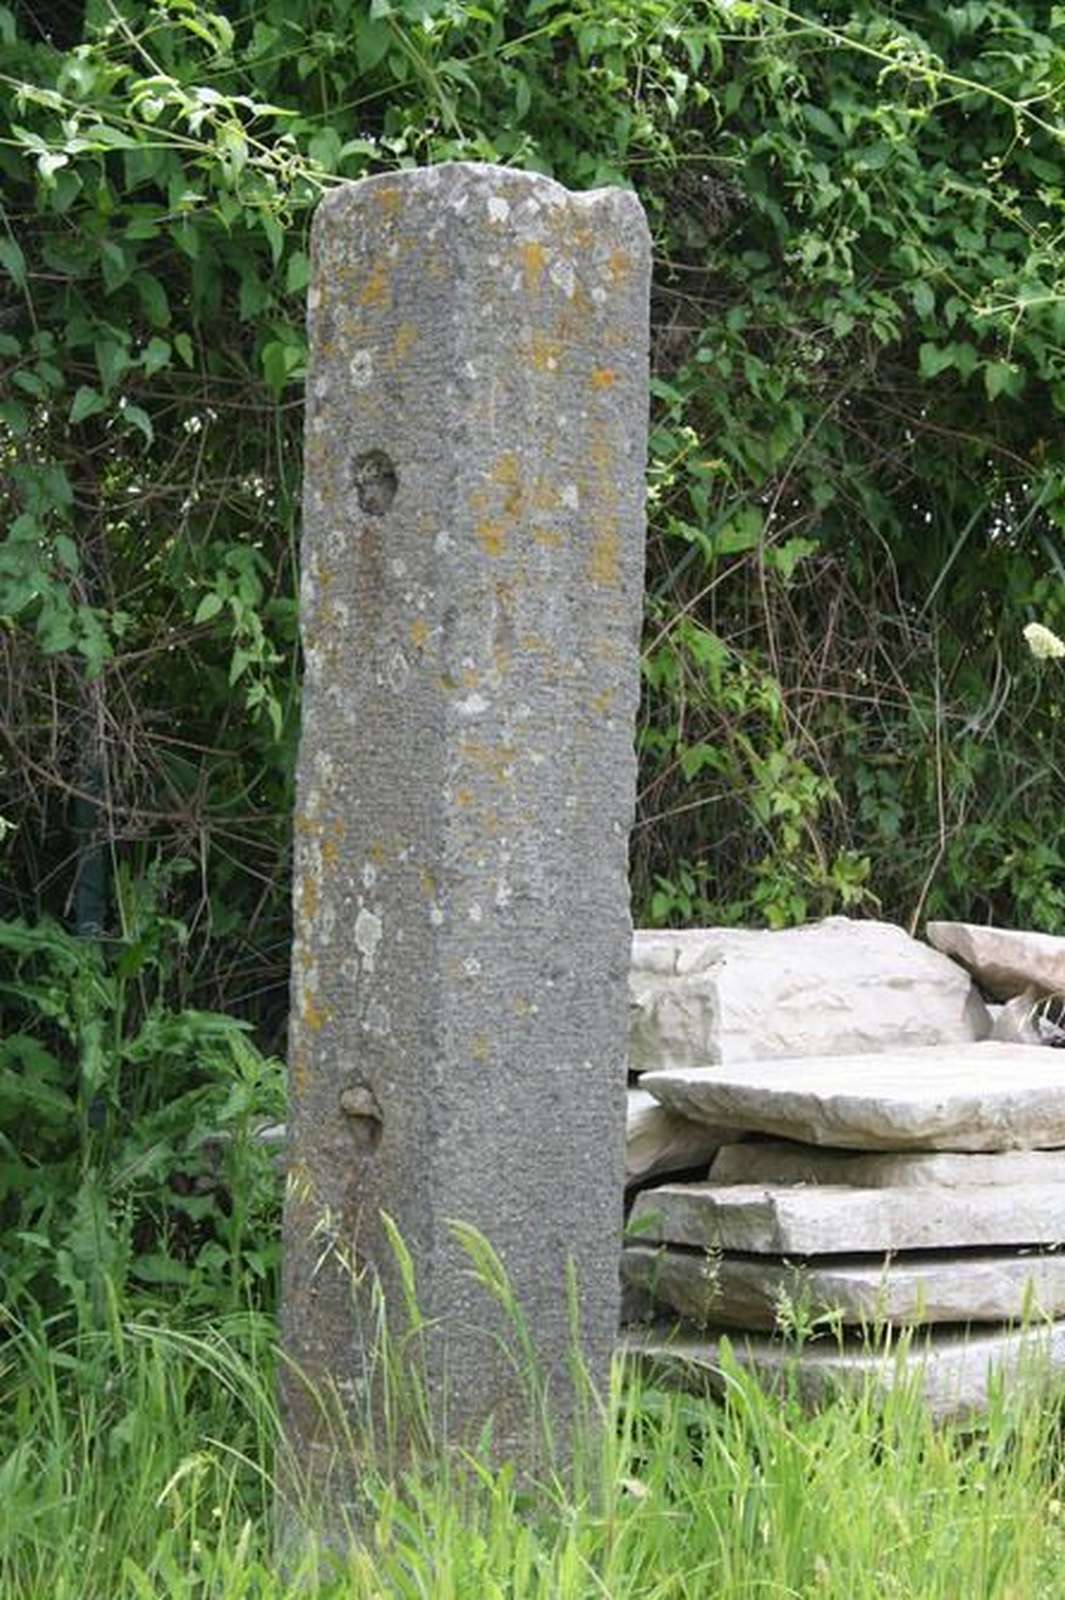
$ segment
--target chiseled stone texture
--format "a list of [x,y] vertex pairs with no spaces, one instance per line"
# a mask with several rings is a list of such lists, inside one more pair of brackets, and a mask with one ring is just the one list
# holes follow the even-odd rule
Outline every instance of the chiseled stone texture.
[[714,1158],[708,1176],[714,1184],[828,1184],[864,1188],[967,1188],[972,1186],[1065,1183],[1065,1149],[1000,1152],[991,1154],[868,1152],[822,1148],[783,1140],[751,1139],[743,1142],[723,1144]]
[[728,1133],[678,1115],[668,1110],[648,1093],[639,1089],[629,1089],[627,1099],[625,1166],[626,1182],[633,1183],[663,1172],[674,1172],[708,1166],[723,1138],[731,1137]]
[[712,1250],[721,1249],[777,1256],[843,1255],[918,1250],[1041,1245],[1054,1247],[1065,1241],[1065,1186],[1057,1184],[951,1189],[859,1189],[831,1186],[718,1185],[710,1183],[667,1183],[638,1194],[630,1219],[630,1233],[641,1242],[661,1242]]
[[934,921],[927,924],[926,933],[931,944],[966,967],[985,990],[995,999],[1007,1001],[1031,989],[1033,998],[1065,993],[1065,938],[1042,933],[1012,930],[955,922]]
[[[319,206],[312,235],[301,622],[306,667],[297,796],[288,1182],[282,1320],[284,1355],[323,1391],[335,1384],[356,1415],[363,1408],[374,1332],[365,1286],[377,1277],[397,1336],[407,1325],[399,1272],[380,1220],[387,1212],[412,1255],[426,1328],[420,1342],[434,1416],[453,1436],[475,1434],[491,1412],[499,1453],[529,1459],[528,1404],[498,1338],[509,1330],[450,1231],[453,1218],[480,1229],[500,1254],[540,1355],[561,1442],[571,1405],[566,1266],[572,1260],[581,1292],[584,1349],[594,1381],[604,1381],[617,1328],[624,1161],[627,981],[632,943],[626,858],[635,787],[634,733],[644,558],[644,477],[648,396],[649,232],[636,196],[616,189],[574,195],[543,176],[485,165],[451,164],[372,178],[332,190]],[[283,1367],[286,1423],[313,1477],[326,1451],[313,1398]]]
[[753,1373],[771,1391],[785,1385],[789,1394],[796,1391],[808,1406],[817,1406],[842,1391],[872,1387],[884,1394],[899,1382],[918,1385],[931,1417],[939,1421],[962,1420],[986,1410],[993,1385],[1007,1378],[1013,1393],[1022,1387],[1036,1401],[1065,1369],[1065,1321],[1005,1331],[926,1332],[882,1350],[821,1338],[804,1346],[800,1354],[778,1340],[756,1335],[729,1337],[729,1360],[724,1363],[720,1344],[704,1335],[670,1335],[659,1330],[627,1330],[619,1351],[653,1378],[687,1389],[719,1393],[727,1386],[727,1367],[732,1360]]
[[1016,1322],[1033,1317],[1056,1317],[1065,1313],[1065,1256],[1058,1254],[987,1254],[941,1251],[879,1259],[843,1256],[800,1263],[630,1245],[623,1253],[623,1281],[697,1325],[770,1331],[779,1325],[781,1309],[790,1303],[802,1318],[835,1318],[843,1326],[915,1326],[941,1323]]
[[892,1050],[904,1047],[968,1042],[989,1035],[991,1019],[972,981],[962,968],[892,924],[835,917],[802,928],[774,931],[727,928],[636,931],[630,987],[632,1002],[630,1064],[637,1071],[776,1058]]
[[643,1074],[640,1085],[677,1113],[739,1131],[765,1133],[817,1145],[874,1150],[992,1151],[1065,1147],[1065,1077],[1058,1052],[991,1041],[878,1054],[751,1062],[710,1068],[688,1068]]

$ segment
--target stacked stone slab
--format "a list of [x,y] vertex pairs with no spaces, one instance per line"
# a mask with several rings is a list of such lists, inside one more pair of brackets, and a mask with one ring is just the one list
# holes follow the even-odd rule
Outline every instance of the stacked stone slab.
[[[891,1005],[884,1008],[888,1027],[877,1034],[875,1011],[852,1023],[837,1010],[838,1038],[862,1040],[845,1052],[786,1056],[778,1049],[751,1060],[740,1041],[734,1050],[719,988],[709,1050],[699,1057],[697,1013],[707,967],[689,959],[695,940],[675,945],[672,975],[684,1004],[652,996],[643,1006],[659,1027],[657,1054],[663,1059],[662,1023],[676,1025],[672,1064],[642,1073],[639,1086],[673,1114],[733,1133],[720,1147],[704,1182],[666,1183],[638,1195],[622,1269],[630,1304],[638,1295],[657,1324],[628,1340],[645,1360],[668,1360],[714,1381],[718,1331],[727,1330],[739,1357],[773,1380],[786,1356],[773,1330],[792,1322],[838,1335],[806,1345],[798,1359],[808,1394],[869,1370],[889,1382],[899,1366],[870,1355],[869,1334],[909,1329],[928,1401],[940,1415],[982,1405],[991,1370],[1014,1370],[1034,1343],[1052,1368],[1065,1365],[1065,1062],[1058,1052],[987,1040],[986,1013],[966,974],[957,966],[952,1040],[891,1039]],[[661,936],[657,947],[644,950],[665,988],[670,969]],[[831,1009],[846,987],[839,970],[825,974]],[[788,1001],[787,984],[767,957],[763,969]],[[813,1014],[800,1038],[809,1043],[824,1022]],[[883,962],[874,971],[889,992],[894,972]],[[663,1330],[680,1320],[680,1335],[663,1341]],[[761,1049],[772,1020],[759,1025]]]

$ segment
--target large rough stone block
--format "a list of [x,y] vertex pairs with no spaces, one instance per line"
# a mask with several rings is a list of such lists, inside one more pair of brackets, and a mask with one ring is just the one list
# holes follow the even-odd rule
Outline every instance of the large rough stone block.
[[639,1071],[775,1058],[892,1050],[905,1047],[967,1042],[988,1036],[991,1020],[969,976],[953,962],[888,923],[834,917],[803,928],[775,931],[722,928],[636,932],[633,951],[630,1066]]
[[1001,1188],[989,1185],[966,1190],[901,1188],[867,1190],[829,1186],[781,1186],[666,1183],[638,1194],[630,1219],[630,1234],[640,1242],[660,1242],[707,1250],[732,1250],[772,1256],[820,1256],[885,1253],[912,1250],[1040,1246],[1057,1246],[1065,1242],[1065,1185],[1051,1184]]
[[677,1113],[734,1130],[765,1133],[817,1145],[875,1150],[997,1151],[1065,1147],[1065,1080],[1058,1052],[985,1041],[963,1047],[949,1046],[869,1055],[752,1062],[713,1068],[691,1068],[643,1074],[640,1085]]
[[[301,619],[306,671],[297,803],[288,1183],[282,1318],[284,1354],[322,1392],[336,1391],[360,1413],[375,1348],[366,1285],[380,1283],[395,1334],[407,1325],[402,1282],[380,1218],[387,1212],[411,1252],[426,1323],[418,1344],[437,1428],[474,1436],[491,1413],[497,1451],[529,1459],[530,1410],[502,1341],[513,1332],[455,1240],[452,1220],[479,1228],[499,1253],[538,1350],[561,1443],[573,1401],[565,1272],[571,1262],[581,1290],[584,1353],[594,1379],[603,1382],[616,1331],[623,1174],[629,913],[626,845],[634,801],[647,397],[649,238],[638,200],[621,190],[574,195],[548,179],[519,170],[458,164],[371,178],[329,193],[313,229]],[[289,1432],[309,1469],[330,1450],[311,1391],[286,1367],[283,1395]]]
[[707,1166],[722,1140],[731,1136],[726,1132],[680,1116],[668,1110],[646,1091],[630,1088],[627,1099],[625,1170],[627,1183],[633,1183],[663,1172],[675,1172]]
[[934,947],[965,966],[988,994],[1005,1002],[1030,990],[1033,997],[1065,994],[1065,938],[1038,933],[953,922],[934,921],[927,924],[927,937]]
[[914,1326],[966,1322],[1018,1323],[1023,1319],[1055,1317],[1065,1314],[1065,1256],[1058,1254],[984,1254],[944,1251],[880,1260],[846,1256],[803,1263],[631,1246],[622,1253],[625,1285],[645,1291],[656,1302],[699,1326],[772,1331],[792,1310],[802,1320],[829,1318],[843,1326]]
[[[1005,1381],[1038,1403],[1058,1382],[1065,1365],[1065,1321],[1007,1331],[928,1333],[880,1350],[824,1338],[804,1346],[800,1354],[778,1341],[755,1335],[729,1338],[729,1359],[754,1374],[767,1389],[795,1393],[813,1407],[842,1392],[864,1392],[868,1386],[883,1394],[899,1383],[917,1386],[934,1420],[964,1420],[986,1410],[991,1393]],[[621,1352],[654,1380],[697,1391],[722,1392],[728,1383],[720,1343],[705,1336],[667,1335],[658,1330],[630,1330],[621,1343]]]
[[713,1159],[708,1176],[713,1184],[826,1184],[862,1188],[968,1188],[972,1186],[1065,1183],[1065,1150],[1012,1151],[987,1154],[949,1153],[864,1152],[816,1147],[783,1140],[751,1139],[743,1142],[723,1144]]

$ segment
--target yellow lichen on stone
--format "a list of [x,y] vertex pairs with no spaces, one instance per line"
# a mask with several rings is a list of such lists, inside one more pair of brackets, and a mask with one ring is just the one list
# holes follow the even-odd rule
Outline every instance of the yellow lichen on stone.
[[527,242],[521,246],[522,265],[526,292],[533,293],[538,291],[547,261],[547,253],[543,245],[537,242]]
[[613,283],[619,286],[623,284],[632,270],[632,262],[627,253],[619,249],[615,249],[607,260],[608,271]]
[[424,650],[428,642],[430,631],[427,621],[423,618],[417,618],[410,626],[409,632],[412,643],[419,650]]
[[391,284],[387,268],[379,262],[372,267],[369,277],[358,295],[358,304],[370,307],[383,307],[391,304]]
[[614,587],[618,582],[621,551],[621,543],[615,518],[606,516],[597,518],[588,567],[589,576],[592,582],[602,587]]
[[369,852],[370,860],[376,865],[380,866],[387,860],[387,854],[385,848],[379,841],[375,841],[371,846]]
[[419,877],[419,882],[422,894],[427,898],[431,899],[435,897],[437,889],[436,881],[432,874],[426,868],[422,868]]
[[304,1051],[298,1049],[294,1054],[290,1071],[290,1083],[297,1096],[304,1094],[309,1084],[310,1073],[306,1055]]
[[318,1034],[332,1015],[325,1008],[318,1005],[315,996],[308,990],[305,995],[303,1013],[303,1022],[311,1032]]
[[555,373],[559,367],[562,350],[561,341],[550,338],[541,331],[537,330],[532,333],[530,345],[530,358],[535,371]]
[[605,716],[610,712],[614,694],[614,689],[609,687],[593,697],[590,703],[590,707],[593,713],[598,716]]
[[590,384],[593,389],[601,391],[611,389],[618,380],[617,372],[609,368],[597,368],[591,373]]
[[476,524],[475,531],[478,542],[487,555],[494,558],[502,555],[505,547],[506,530],[503,523],[485,517]]
[[561,532],[540,527],[534,527],[532,531],[532,541],[543,548],[552,549],[560,548],[564,541],[564,536]]
[[523,492],[520,463],[515,452],[505,452],[499,459],[492,473],[492,481],[504,489],[503,513],[510,518],[519,518],[522,511]]
[[483,1063],[489,1059],[490,1045],[488,1037],[483,1034],[477,1034],[471,1042],[471,1054],[476,1062]]
[[300,908],[303,918],[310,923],[316,917],[319,905],[319,886],[314,874],[308,873],[300,881]]
[[464,788],[460,788],[455,793],[455,801],[458,806],[462,808],[468,808],[473,804],[474,796],[471,790]]
[[392,352],[392,365],[397,366],[403,363],[409,355],[417,339],[418,333],[416,326],[409,321],[401,323],[397,330],[393,341]]

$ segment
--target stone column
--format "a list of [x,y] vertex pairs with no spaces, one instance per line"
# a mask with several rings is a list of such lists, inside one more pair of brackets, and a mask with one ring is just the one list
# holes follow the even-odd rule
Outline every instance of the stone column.
[[[402,1335],[408,1316],[381,1212],[392,1218],[413,1259],[422,1309],[431,1326],[421,1343],[432,1415],[451,1437],[474,1436],[492,1413],[496,1454],[528,1457],[529,1407],[501,1342],[506,1319],[474,1280],[449,1223],[474,1224],[498,1251],[526,1317],[562,1441],[573,1409],[567,1262],[579,1287],[582,1350],[595,1383],[604,1384],[618,1323],[630,922],[626,856],[636,777],[633,744],[644,555],[649,243],[640,203],[620,189],[574,194],[542,176],[489,166],[454,164],[368,179],[333,191],[320,205],[313,232],[301,615],[306,672],[297,800],[289,1183],[284,1226],[283,1347],[310,1383],[361,1413],[374,1351],[367,1286],[380,1283],[393,1333]],[[307,1387],[291,1373],[282,1381],[288,1436],[304,1468],[319,1479],[330,1444]]]

